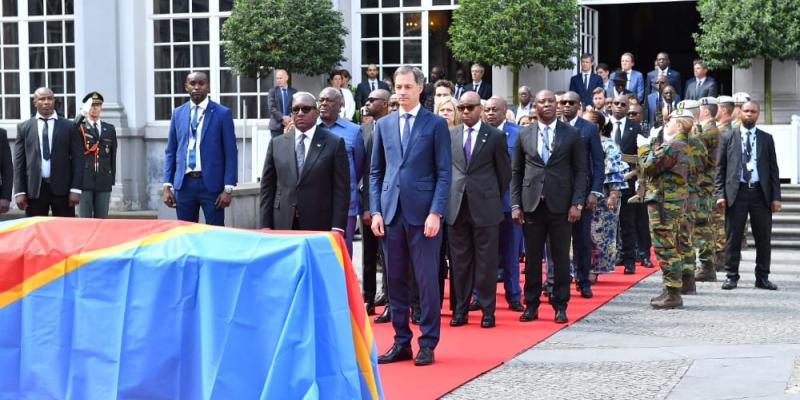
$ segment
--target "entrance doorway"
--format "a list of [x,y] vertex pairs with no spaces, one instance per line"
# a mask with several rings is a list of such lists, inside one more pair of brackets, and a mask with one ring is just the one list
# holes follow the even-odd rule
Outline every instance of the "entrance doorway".
[[[447,44],[450,38],[448,29],[452,21],[452,10],[438,10],[434,11],[429,11],[428,44],[428,71],[425,71],[427,77],[430,69],[436,66],[442,67],[446,75],[446,79],[455,81],[456,71],[460,69],[464,72],[467,82],[471,82],[470,71],[470,63],[460,62],[454,59],[451,51]],[[491,83],[491,66],[485,66],[485,70],[483,81]]]

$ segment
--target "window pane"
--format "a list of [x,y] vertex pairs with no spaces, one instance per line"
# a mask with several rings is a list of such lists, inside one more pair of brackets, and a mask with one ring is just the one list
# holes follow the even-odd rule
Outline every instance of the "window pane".
[[18,44],[18,23],[3,23],[3,44]]
[[169,14],[170,1],[168,0],[153,0],[153,6],[154,14]]
[[34,44],[39,44],[44,43],[44,22],[29,22],[29,43]]
[[47,15],[60,15],[63,13],[61,8],[62,4],[61,0],[47,0],[47,5],[46,7]]
[[47,43],[63,43],[63,34],[62,25],[61,21],[48,21],[46,25],[46,31]]
[[170,94],[172,72],[155,72],[155,94]]
[[76,98],[73,94],[67,98],[67,117],[71,119],[74,119],[77,111]]
[[45,53],[44,47],[31,47],[29,50],[29,65],[31,69],[45,69],[44,55],[44,51]]
[[188,13],[189,11],[189,0],[173,0],[173,13]]
[[362,63],[368,64],[371,63],[379,63],[379,41],[363,41],[362,44]]
[[399,7],[399,0],[383,0],[382,6],[385,7]]
[[257,80],[253,78],[240,77],[240,92],[249,93],[253,92],[257,92]]
[[259,96],[259,113],[258,118],[268,118],[269,114],[267,110],[268,102],[267,96]]
[[209,23],[208,19],[192,19],[193,33],[193,41],[209,41]]
[[[256,118],[257,116],[258,105],[257,103],[258,99],[257,96],[243,96],[241,101],[246,102],[246,116],[246,118]],[[243,111],[241,118],[245,118],[245,114]],[[236,114],[233,115],[236,118],[240,117]],[[242,103],[243,107],[245,106],[245,103]]]
[[177,107],[189,101],[190,100],[188,96],[182,96],[178,97],[173,97],[173,101],[174,107]]
[[200,67],[209,67],[210,64],[209,59],[209,45],[193,45],[193,61],[192,66],[193,68]]
[[403,6],[406,7],[419,7],[420,5],[420,0],[403,0]]
[[3,0],[2,4],[3,12],[2,16],[17,16],[18,11],[17,6],[17,2],[20,0]]
[[232,114],[235,119],[237,115],[238,117],[237,97],[233,96],[220,96],[220,103],[230,109]]
[[[387,79],[391,81],[393,81],[393,79],[394,71],[398,68],[396,67],[387,67],[383,68],[383,79]],[[393,88],[394,87],[390,88],[393,89]]]
[[48,72],[48,87],[55,93],[64,93],[65,91],[64,80],[64,76],[63,72],[60,71],[56,72]]
[[192,0],[192,13],[208,12],[209,8],[209,4],[208,0]]
[[73,0],[65,0],[65,14],[68,15],[73,15],[74,13],[74,11]]
[[173,93],[181,94],[186,93],[184,85],[187,76],[189,71],[174,71],[173,74]]
[[45,72],[30,72],[30,82],[31,94],[37,88],[46,86],[45,83]]
[[422,63],[421,50],[421,40],[405,40],[404,43],[404,64],[418,64]]
[[163,98],[155,98],[155,116],[156,120],[169,120],[171,116],[172,108],[171,98],[167,97]]
[[400,37],[400,14],[383,14],[383,37]]
[[66,46],[66,67],[69,68],[74,68],[74,46]]
[[432,5],[436,6],[437,5],[450,5],[450,0],[432,0]]
[[189,31],[189,19],[185,19],[181,20],[173,20],[173,42],[187,42],[190,40]]
[[4,94],[20,94],[20,74],[15,72],[16,73],[4,73]]
[[170,46],[154,46],[154,64],[155,68],[170,68],[171,64]]
[[362,14],[362,37],[364,38],[379,37],[379,14]]
[[66,73],[67,77],[67,93],[75,93],[75,72],[73,71],[69,71]]
[[68,43],[74,43],[74,22],[72,21],[65,21],[65,33],[66,31],[65,37],[66,35],[65,41]]
[[387,40],[383,42],[383,64],[398,64],[401,62],[400,57],[400,40]]
[[220,93],[233,93],[237,92],[236,83],[236,79],[230,70],[220,70]]
[[173,47],[174,57],[174,68],[191,68],[190,57],[190,46],[186,45],[177,45]]
[[4,119],[21,119],[21,111],[19,105],[19,98],[6,97],[4,103],[5,108]]
[[378,0],[361,0],[361,8],[375,8],[379,7]]
[[[270,74],[262,75],[259,80],[260,90],[263,93],[269,92],[267,91],[272,88],[274,84],[274,78],[272,73],[268,73]],[[266,99],[263,104],[266,108]],[[291,76],[290,78],[290,86],[291,84]]]
[[406,13],[403,15],[404,23],[404,37],[421,37],[421,13]]
[[170,20],[154,20],[154,39],[155,43],[165,43],[171,41],[170,30]]
[[28,0],[28,13],[30,16],[39,15],[44,15],[43,2],[42,0]]
[[3,67],[6,69],[19,69],[19,55],[18,48],[14,47],[12,48],[3,48]]
[[47,47],[47,60],[48,68],[52,69],[55,68],[63,68],[64,61],[63,52],[63,48],[59,46],[57,47]]
[[222,11],[230,11],[232,10],[233,0],[220,0],[219,3],[219,10]]

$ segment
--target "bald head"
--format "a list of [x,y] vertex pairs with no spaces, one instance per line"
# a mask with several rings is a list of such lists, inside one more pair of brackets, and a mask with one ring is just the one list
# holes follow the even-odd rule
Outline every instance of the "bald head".
[[331,87],[326,87],[320,92],[319,99],[319,110],[321,119],[328,125],[329,125],[335,122],[344,103],[343,96],[339,90]]
[[44,117],[48,117],[52,115],[54,111],[55,101],[54,94],[52,90],[46,87],[40,87],[35,90],[34,95],[33,103],[34,107],[40,115]]
[[480,97],[478,93],[473,91],[468,91],[463,94],[459,100],[463,102],[464,101],[471,103],[480,103]]

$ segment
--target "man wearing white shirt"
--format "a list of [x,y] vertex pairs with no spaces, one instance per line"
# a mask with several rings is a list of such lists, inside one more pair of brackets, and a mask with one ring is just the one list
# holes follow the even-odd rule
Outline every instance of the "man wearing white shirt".
[[492,95],[492,88],[490,83],[482,81],[485,71],[483,66],[477,63],[476,63],[471,66],[471,72],[472,82],[466,85],[464,89],[464,92],[472,91],[477,92],[482,100],[488,100]]
[[657,54],[655,62],[655,68],[647,74],[647,78],[645,82],[645,96],[649,96],[653,93],[658,93],[659,89],[655,84],[656,78],[663,75],[666,79],[666,84],[663,85],[662,88],[668,84],[679,90],[681,89],[680,80],[681,82],[680,73],[676,70],[671,68],[669,55],[665,52],[661,52]]
[[533,108],[532,97],[532,93],[531,89],[527,86],[519,86],[518,93],[519,103],[515,109],[515,118],[518,125],[521,118],[529,115]]
[[391,91],[387,84],[378,78],[378,67],[374,64],[368,64],[366,71],[367,79],[358,84],[355,95],[355,101],[357,109],[361,110],[361,107],[365,106],[371,92],[378,89],[383,89],[391,92]]
[[718,86],[716,81],[714,78],[707,75],[708,71],[708,65],[703,61],[698,59],[693,62],[694,78],[688,80],[684,91],[685,95],[685,100],[698,100],[704,97],[714,97],[718,96]]

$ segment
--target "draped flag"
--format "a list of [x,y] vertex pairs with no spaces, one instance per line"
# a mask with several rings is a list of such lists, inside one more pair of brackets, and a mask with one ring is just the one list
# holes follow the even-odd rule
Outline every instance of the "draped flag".
[[240,230],[174,221],[154,221],[30,218],[0,223],[0,399],[383,399],[376,361],[376,347],[355,276],[343,240],[332,233],[295,233]]

